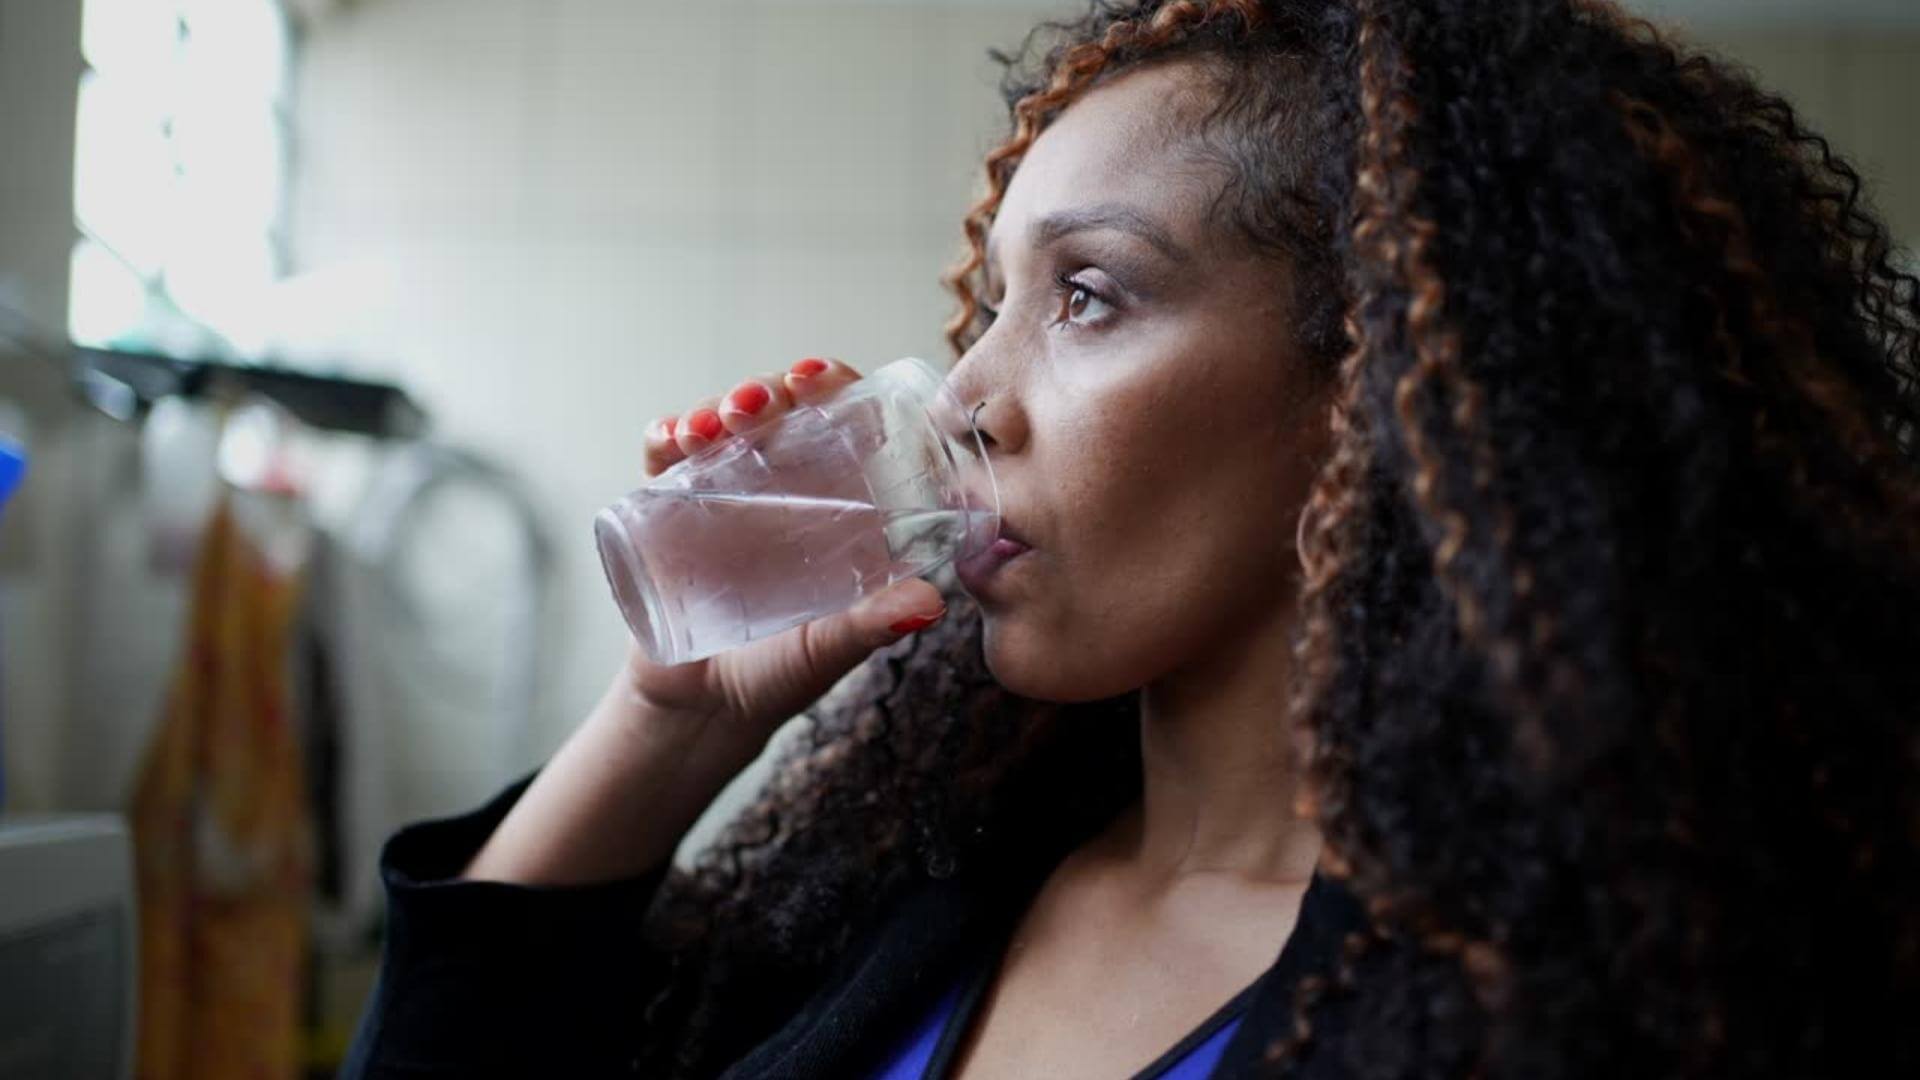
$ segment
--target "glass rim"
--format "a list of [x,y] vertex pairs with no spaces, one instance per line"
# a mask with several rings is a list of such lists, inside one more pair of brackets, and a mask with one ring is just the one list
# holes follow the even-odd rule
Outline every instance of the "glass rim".
[[[985,475],[994,523],[994,537],[998,537],[1002,512],[1002,500],[995,474],[981,434],[964,404],[952,390],[945,377],[932,363],[916,356],[906,356],[892,361],[874,372],[874,376],[883,377],[904,384],[918,383],[917,391],[930,408],[933,398],[944,399],[962,420],[971,439],[980,471]],[[944,434],[944,430],[936,422],[935,431]]]

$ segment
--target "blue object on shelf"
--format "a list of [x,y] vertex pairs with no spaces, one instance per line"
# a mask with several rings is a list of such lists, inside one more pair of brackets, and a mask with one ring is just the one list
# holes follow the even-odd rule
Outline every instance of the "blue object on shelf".
[[[23,445],[0,436],[0,509],[3,509],[9,498],[18,487],[25,474],[27,465],[27,454]],[[6,800],[5,765],[4,759],[0,759],[0,809],[4,809]],[[4,701],[0,701],[0,713],[4,713]],[[0,680],[0,687],[4,687],[4,682]],[[0,723],[5,718],[0,715]]]
[[0,508],[4,506],[18,486],[25,474],[27,466],[27,454],[25,448],[19,444],[4,438],[0,438]]

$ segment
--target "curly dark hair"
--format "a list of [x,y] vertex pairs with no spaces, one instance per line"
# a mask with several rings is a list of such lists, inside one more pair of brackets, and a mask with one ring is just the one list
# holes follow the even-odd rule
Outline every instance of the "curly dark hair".
[[[1306,566],[1296,650],[1303,676],[1273,722],[1311,735],[1308,806],[1326,837],[1319,871],[1342,881],[1368,913],[1337,966],[1299,984],[1293,1037],[1268,1048],[1274,1074],[1313,1049],[1314,1011],[1337,997],[1352,1010],[1346,1062],[1356,1076],[1920,1075],[1920,360],[1920,281],[1905,273],[1852,168],[1752,76],[1598,0],[1098,0],[1078,19],[1043,24],[1003,62],[1011,136],[987,158],[987,194],[965,219],[969,256],[948,275],[961,307],[947,334],[961,354],[983,330],[976,302],[985,232],[1020,158],[1049,121],[1091,86],[1135,66],[1183,60],[1218,91],[1203,142],[1233,174],[1214,206],[1219,222],[1297,266],[1301,342],[1326,377],[1333,451],[1303,510],[1301,546],[1273,553]],[[893,899],[927,877],[1003,874],[1059,854],[1140,794],[1136,695],[1078,705],[1025,701],[994,684],[981,655],[979,612],[960,598],[947,622],[878,655],[783,737],[769,784],[648,912],[649,933],[677,958],[643,1018],[659,1075],[706,1076],[773,1030]]]

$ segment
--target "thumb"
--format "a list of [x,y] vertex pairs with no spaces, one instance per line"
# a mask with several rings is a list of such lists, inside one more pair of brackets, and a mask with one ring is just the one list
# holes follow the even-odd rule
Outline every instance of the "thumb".
[[872,642],[871,648],[877,648],[910,633],[923,629],[939,621],[946,613],[946,603],[938,589],[925,579],[911,578],[893,584],[866,598],[845,613],[849,621]]
[[946,605],[937,587],[922,579],[911,577],[864,597],[850,609],[798,627],[800,652],[817,693],[823,691],[877,649],[938,622],[946,613]]

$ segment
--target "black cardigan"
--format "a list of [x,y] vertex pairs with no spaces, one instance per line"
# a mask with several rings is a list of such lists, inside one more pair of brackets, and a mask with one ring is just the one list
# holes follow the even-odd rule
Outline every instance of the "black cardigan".
[[[529,775],[471,814],[412,825],[390,838],[380,857],[390,912],[380,975],[342,1072],[342,1079],[447,1077],[605,1077],[637,1075],[641,987],[664,961],[640,936],[641,916],[668,871],[667,863],[635,878],[588,886],[534,887],[454,879],[532,780]],[[987,949],[998,949],[1045,876],[1043,865],[1009,885],[981,886],[963,876],[927,881],[901,898],[824,980],[801,1009],[758,1045],[740,1047],[726,1080],[764,1077],[863,1080],[913,1023]],[[1343,937],[1363,919],[1351,896],[1329,879],[1316,876],[1305,897],[1296,930],[1252,989],[1248,1012],[1212,1076],[1251,1076],[1265,1046],[1292,1028],[1294,985],[1305,972],[1328,972]],[[1339,1075],[1340,1017],[1316,1011],[1313,1050],[1299,1073],[1317,1078]]]

